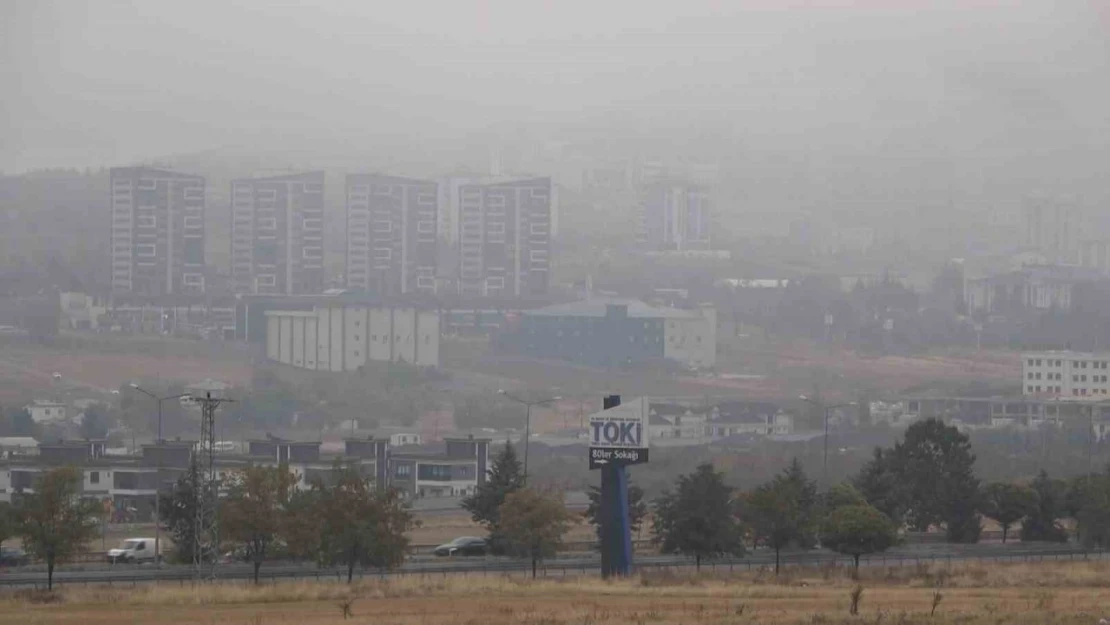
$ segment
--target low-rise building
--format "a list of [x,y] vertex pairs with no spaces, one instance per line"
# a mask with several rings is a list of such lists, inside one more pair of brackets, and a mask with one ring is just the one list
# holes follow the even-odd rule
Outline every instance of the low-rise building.
[[706,443],[740,435],[768,436],[794,433],[794,417],[775,403],[732,399],[712,400],[693,398],[635,398],[622,403],[622,409],[645,412],[648,420],[648,439],[654,444],[664,445]]
[[26,411],[30,414],[33,421],[38,424],[51,423],[56,423],[66,420],[68,411],[68,407],[65,403],[48,400],[35,400],[33,403],[24,407]]
[[[297,478],[298,488],[306,488],[317,482],[330,483],[336,475],[336,467],[351,467],[380,486],[398,488],[408,497],[455,497],[473,493],[485,481],[489,465],[489,439],[467,438],[448,438],[443,453],[411,453],[392,450],[389,438],[346,439],[341,453],[324,455],[319,441],[293,441],[272,437],[248,442],[245,453],[216,455],[215,462],[217,474],[220,479],[248,466],[286,466]],[[37,454],[11,454],[0,461],[0,501],[9,501],[23,493],[32,493],[36,479],[51,469],[67,466],[76,467],[82,474],[82,496],[109,501],[115,518],[121,520],[140,520],[152,517],[156,493],[168,491],[176,481],[188,472],[197,444],[191,441],[165,441],[143,446],[139,454],[110,456],[102,439],[38,444]]]

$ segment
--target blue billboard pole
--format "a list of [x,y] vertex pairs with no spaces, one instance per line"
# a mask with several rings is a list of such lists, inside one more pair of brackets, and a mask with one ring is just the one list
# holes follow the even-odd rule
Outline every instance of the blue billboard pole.
[[[601,498],[600,505],[602,572],[603,578],[630,575],[632,566],[632,551],[629,512],[627,468],[623,462],[611,461],[601,465]],[[604,397],[603,410],[609,410],[620,405],[620,396],[612,395]]]

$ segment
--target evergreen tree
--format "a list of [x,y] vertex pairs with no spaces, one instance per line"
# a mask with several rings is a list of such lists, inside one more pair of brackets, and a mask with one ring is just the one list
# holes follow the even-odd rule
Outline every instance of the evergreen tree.
[[744,551],[741,527],[735,515],[732,489],[724,483],[722,474],[707,463],[699,466],[692,474],[678,476],[673,492],[667,491],[654,502],[655,514],[653,519],[655,539],[664,553],[681,553],[694,556],[698,569],[703,558],[723,554],[743,555]]
[[472,519],[486,528],[490,535],[491,550],[500,551],[504,546],[499,531],[499,516],[500,508],[509,494],[524,487],[524,478],[521,464],[511,443],[507,441],[505,446],[495,458],[485,481],[473,494],[463,499],[461,506],[471,514]]
[[1034,504],[1022,525],[1020,537],[1023,542],[1043,541],[1054,542],[1067,542],[1067,532],[1061,524],[1060,519],[1065,514],[1064,510],[1067,487],[1062,481],[1049,478],[1048,473],[1042,470],[1030,485],[1034,495]]
[[196,545],[195,540],[196,514],[199,503],[197,495],[197,474],[191,471],[178,478],[170,492],[158,495],[162,498],[159,506],[160,520],[163,526],[171,535],[174,546],[174,559],[181,563],[193,563]]

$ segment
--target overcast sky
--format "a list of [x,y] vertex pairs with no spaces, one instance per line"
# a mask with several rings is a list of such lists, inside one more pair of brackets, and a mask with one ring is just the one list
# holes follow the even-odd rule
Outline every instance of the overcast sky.
[[415,142],[463,135],[505,123],[573,124],[583,120],[632,119],[676,126],[701,118],[720,120],[747,145],[789,151],[804,147],[807,159],[835,161],[839,154],[880,161],[916,153],[948,164],[966,158],[1039,171],[1060,162],[1090,164],[1060,174],[1090,180],[1108,167],[1090,159],[1110,155],[1110,3],[1100,0],[1020,1],[838,1],[570,0],[424,1],[322,0],[318,2],[5,0],[0,6],[3,33],[0,170],[11,172],[51,166],[96,166],[228,146],[320,144],[338,146],[383,134],[412,137]]

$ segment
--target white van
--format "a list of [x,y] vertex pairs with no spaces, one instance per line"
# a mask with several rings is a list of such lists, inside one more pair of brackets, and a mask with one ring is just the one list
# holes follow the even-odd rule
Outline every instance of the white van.
[[155,547],[155,540],[152,538],[130,538],[123,541],[119,548],[111,549],[107,552],[107,559],[109,563],[134,563],[153,562],[156,560]]

